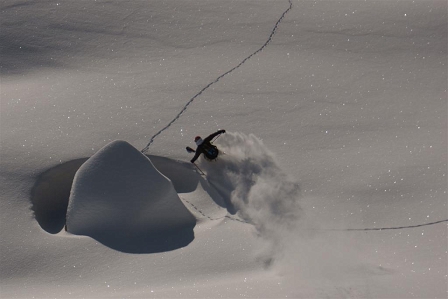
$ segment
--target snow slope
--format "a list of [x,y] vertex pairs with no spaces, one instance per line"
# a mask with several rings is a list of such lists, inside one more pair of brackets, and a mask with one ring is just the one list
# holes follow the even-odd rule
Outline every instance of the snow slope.
[[[0,298],[229,298],[246,297],[341,298],[447,298],[447,264],[447,2],[442,0],[414,1],[161,1],[38,1],[10,0],[0,3],[0,68],[1,75],[0,136],[1,140],[0,165]],[[185,108],[184,113],[154,139],[147,153],[155,168],[171,181],[182,203],[196,219],[192,237],[177,249],[130,253],[87,236],[73,235],[63,230],[74,174],[88,159],[113,140],[123,140],[140,150]],[[228,153],[213,165],[200,160],[199,165],[209,174],[204,178],[197,173],[184,149],[196,135],[205,136],[223,127],[229,132],[216,141]],[[106,186],[92,186],[89,190],[111,190],[112,177]],[[146,186],[139,184],[129,190],[137,196]],[[234,70],[200,93],[206,86],[233,68]],[[271,42],[258,52],[272,34]],[[162,213],[165,219],[175,216]]]

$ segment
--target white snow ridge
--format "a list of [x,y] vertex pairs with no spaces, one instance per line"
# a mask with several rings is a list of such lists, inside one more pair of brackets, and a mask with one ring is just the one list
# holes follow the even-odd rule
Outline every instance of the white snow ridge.
[[89,236],[112,248],[125,252],[140,253],[164,251],[178,248],[186,245],[192,241],[195,219],[181,202],[170,180],[163,175],[156,169],[148,158],[127,142],[123,141],[114,141],[103,148],[84,163],[76,173],[71,191],[67,213],[67,231],[73,234]]

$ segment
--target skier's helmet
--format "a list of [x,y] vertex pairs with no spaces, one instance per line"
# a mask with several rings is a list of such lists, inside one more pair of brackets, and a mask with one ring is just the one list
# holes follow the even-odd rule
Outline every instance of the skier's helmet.
[[194,140],[195,140],[195,142],[199,147],[200,143],[201,145],[203,141],[201,137],[200,136],[196,136]]

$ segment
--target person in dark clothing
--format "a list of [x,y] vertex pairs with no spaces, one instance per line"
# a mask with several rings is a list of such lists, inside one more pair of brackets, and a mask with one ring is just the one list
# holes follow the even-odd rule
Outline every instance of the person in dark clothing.
[[220,130],[216,132],[203,139],[199,136],[195,136],[195,142],[197,146],[194,156],[190,163],[194,163],[199,157],[202,153],[209,160],[213,160],[217,158],[219,151],[215,145],[211,144],[211,140],[215,137],[221,134],[227,132],[224,130]]

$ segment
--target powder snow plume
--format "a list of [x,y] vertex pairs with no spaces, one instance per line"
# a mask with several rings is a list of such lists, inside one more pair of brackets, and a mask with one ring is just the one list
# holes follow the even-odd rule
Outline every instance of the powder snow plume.
[[228,209],[230,213],[236,213],[256,227],[258,235],[266,241],[269,259],[274,258],[273,253],[278,253],[280,247],[286,241],[284,237],[287,232],[291,231],[296,227],[301,211],[299,203],[300,191],[299,184],[281,170],[273,153],[264,145],[262,141],[253,134],[233,133],[228,132],[220,137],[215,143],[222,153],[216,162],[202,162],[201,166],[207,173],[207,179],[220,193],[228,203]]
[[359,253],[353,246],[346,244],[354,244],[353,236],[347,236],[325,232],[320,229],[320,225],[308,217],[305,212],[301,209],[299,201],[301,197],[299,184],[282,170],[277,162],[274,154],[253,134],[246,135],[242,133],[225,133],[214,142],[223,153],[215,162],[204,161],[199,165],[207,172],[207,180],[221,195],[227,203],[227,209],[232,214],[237,214],[248,222],[254,225],[260,241],[256,254],[267,267],[275,267],[282,276],[290,277],[283,282],[295,288],[299,278],[308,279],[324,279],[332,282],[343,279],[341,273],[361,273],[366,269],[371,269],[370,265],[363,263]]

